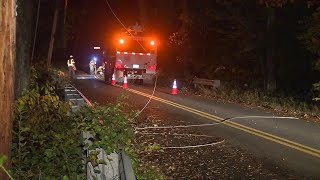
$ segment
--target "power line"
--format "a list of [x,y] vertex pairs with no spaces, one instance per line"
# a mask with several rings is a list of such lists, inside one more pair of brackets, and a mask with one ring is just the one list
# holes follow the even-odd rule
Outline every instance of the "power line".
[[201,124],[186,125],[170,126],[159,126],[141,127],[136,127],[135,129],[136,131],[140,130],[153,129],[166,129],[181,128],[198,127],[209,126],[213,126],[217,125],[226,124],[223,122],[237,119],[250,119],[248,118],[257,119],[298,119],[300,118],[292,117],[288,117],[270,116],[241,116],[237,117],[232,117],[224,119],[218,122],[213,123]]
[[[110,10],[119,23],[121,24],[126,31],[127,32],[128,32],[132,37],[133,35],[126,27],[122,22],[117,16],[113,10],[111,6],[108,1],[109,0],[106,0],[106,2]],[[141,43],[137,40],[136,40],[146,53],[147,53],[147,51]]]
[[[157,74],[156,72],[156,77],[154,86],[153,91],[148,101],[145,105],[132,119],[133,119],[139,116],[142,112],[149,104],[151,100],[154,95],[156,89],[157,83]],[[106,2],[111,12],[117,20],[130,35],[133,36],[133,35],[126,27],[122,22],[117,16],[113,10],[109,2],[107,1],[109,0],[106,0]],[[143,46],[138,40],[136,40],[146,53],[147,53],[146,49]]]
[[[160,146],[161,149],[182,149],[195,148],[211,146],[220,144],[226,141],[224,139],[216,142],[214,142],[203,144],[192,145],[184,146]],[[175,134],[159,133],[140,133],[138,134],[145,135],[156,135],[173,136],[179,136],[184,137],[182,136],[191,137],[203,137],[210,138],[214,138],[216,137],[206,135],[192,134],[181,134],[173,133]]]

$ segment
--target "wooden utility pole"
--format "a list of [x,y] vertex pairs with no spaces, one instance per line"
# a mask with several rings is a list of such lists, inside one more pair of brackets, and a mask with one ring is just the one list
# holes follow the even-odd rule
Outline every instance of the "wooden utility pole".
[[[10,159],[10,149],[12,138],[12,126],[13,112],[14,90],[14,71],[15,49],[16,21],[15,10],[16,6],[16,2],[13,0],[1,0],[0,9],[0,155],[5,155]],[[0,179],[3,180],[9,179],[8,178],[1,169],[0,172]],[[7,160],[5,165],[8,169],[10,166],[10,160]]]

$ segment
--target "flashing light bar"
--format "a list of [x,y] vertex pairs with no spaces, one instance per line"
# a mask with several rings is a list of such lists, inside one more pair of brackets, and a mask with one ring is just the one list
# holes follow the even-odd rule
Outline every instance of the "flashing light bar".
[[99,47],[95,47],[92,49],[98,50],[101,48]]
[[129,52],[123,52],[117,51],[117,54],[121,54],[130,55],[144,55],[151,56],[151,53],[143,53]]

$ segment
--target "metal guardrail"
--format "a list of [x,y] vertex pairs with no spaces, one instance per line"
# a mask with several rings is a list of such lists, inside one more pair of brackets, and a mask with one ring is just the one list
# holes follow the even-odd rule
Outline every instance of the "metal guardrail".
[[134,172],[132,166],[130,157],[125,154],[124,151],[121,151],[119,155],[119,170],[120,180],[135,180]]
[[209,86],[213,88],[219,88],[220,86],[220,80],[202,79],[204,78],[193,78],[192,82],[196,88],[198,84],[199,85],[204,85]]
[[[104,164],[99,164],[98,169],[102,171],[99,173],[95,172],[93,167],[90,162],[86,164],[87,180],[135,180],[135,177],[130,158],[123,151],[118,154],[116,153],[112,153],[108,155],[105,152],[102,148],[95,149],[101,152],[97,155],[99,159],[103,159],[108,163]],[[70,101],[72,105],[71,111],[74,112],[78,110],[82,105],[87,104],[92,107],[92,103],[78,90],[72,86],[65,86],[65,102]],[[85,140],[85,143],[93,143],[88,140],[92,135],[83,131],[82,135]],[[86,152],[86,158],[89,158],[90,151],[84,149]]]

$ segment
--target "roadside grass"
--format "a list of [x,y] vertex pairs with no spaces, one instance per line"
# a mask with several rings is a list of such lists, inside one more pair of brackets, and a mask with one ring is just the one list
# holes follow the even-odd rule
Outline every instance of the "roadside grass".
[[227,87],[225,86],[218,89],[213,89],[202,86],[198,86],[197,88],[188,87],[188,92],[192,92],[192,93],[220,99],[238,103],[271,109],[279,112],[288,113],[297,116],[320,120],[320,115],[319,102],[313,101],[308,102],[299,100],[292,96],[288,96],[283,93],[270,93],[257,89],[243,89],[232,87]]

